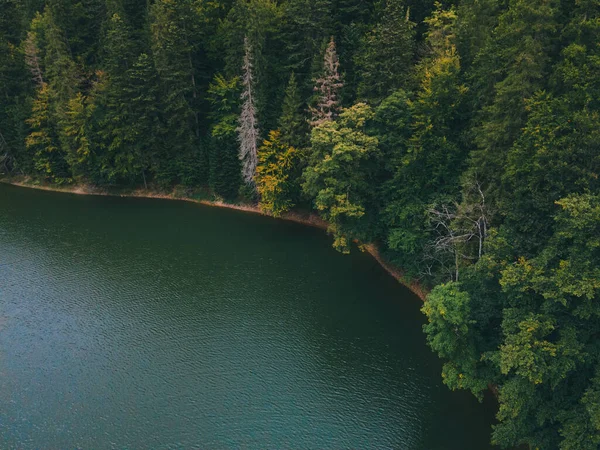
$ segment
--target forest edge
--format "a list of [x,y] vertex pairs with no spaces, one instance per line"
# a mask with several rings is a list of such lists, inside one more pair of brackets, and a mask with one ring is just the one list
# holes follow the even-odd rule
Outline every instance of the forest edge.
[[[257,205],[228,203],[223,201],[215,200],[199,199],[179,194],[176,187],[171,193],[155,191],[148,189],[137,189],[115,188],[110,190],[89,185],[75,185],[59,186],[45,183],[41,184],[29,177],[23,176],[17,176],[9,177],[0,177],[0,183],[21,187],[55,192],[82,195],[140,198],[149,198],[182,201],[210,206],[235,210],[270,217],[275,219],[297,223],[327,231],[328,223],[316,214],[293,210],[276,217],[260,209]],[[369,253],[385,271],[423,301],[425,301],[429,291],[416,281],[412,281],[406,278],[402,270],[394,266],[384,259],[376,243],[362,243],[355,241],[355,243],[360,250]]]

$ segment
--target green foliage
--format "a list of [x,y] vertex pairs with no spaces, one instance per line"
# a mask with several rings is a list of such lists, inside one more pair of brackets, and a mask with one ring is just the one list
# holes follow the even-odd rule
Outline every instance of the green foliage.
[[480,126],[474,131],[475,139],[478,145],[478,151],[473,154],[474,162],[473,166],[480,178],[485,180],[485,186],[497,201],[501,196],[499,177],[509,149],[518,136],[527,119],[526,105],[525,100],[541,88],[549,72],[551,59],[554,55],[554,48],[557,28],[558,2],[542,0],[510,0],[508,9],[499,16],[498,23],[493,32],[493,38],[487,46],[481,50],[481,62],[478,66],[478,77],[485,80],[489,90],[480,94],[489,98],[489,102],[483,107]]
[[471,306],[471,300],[469,294],[461,289],[459,283],[449,283],[436,286],[430,294],[422,309],[428,320],[428,324],[424,325],[424,330],[427,336],[427,341],[431,348],[447,361],[444,365],[442,375],[444,382],[452,389],[469,389],[480,398],[487,387],[487,383],[478,376],[479,357],[474,341],[476,321],[472,319]]
[[218,48],[225,63],[225,73],[229,76],[240,76],[244,54],[244,42],[246,37],[252,49],[252,54],[254,85],[254,96],[258,110],[258,122],[267,129],[276,128],[283,87],[287,74],[282,56],[279,51],[282,45],[280,41],[283,9],[273,0],[235,0],[225,19],[220,24],[213,45]]
[[90,112],[87,102],[87,98],[78,92],[67,104],[64,116],[61,120],[62,138],[61,142],[66,153],[65,158],[73,173],[73,178],[77,181],[85,181],[91,162],[91,149],[88,126]]
[[511,227],[523,248],[528,250],[539,247],[551,235],[553,224],[552,218],[556,207],[555,202],[575,189],[597,191],[600,186],[598,178],[600,171],[600,156],[597,151],[600,145],[600,117],[598,113],[573,107],[570,99],[566,98],[557,99],[546,93],[539,92],[526,102],[529,118],[520,136],[508,153],[507,162],[503,178],[506,193],[502,199],[502,203],[506,202],[506,224]]
[[37,95],[32,104],[32,113],[30,117],[27,121],[31,131],[26,139],[26,143],[27,149],[31,152],[35,170],[45,178],[58,184],[67,183],[71,181],[70,169],[61,150],[55,123],[55,119],[52,113],[51,105],[54,94],[50,86],[43,82],[39,89]]
[[343,111],[337,121],[326,121],[312,130],[311,137],[312,148],[308,166],[305,171],[303,189],[305,193],[313,199],[315,207],[330,224],[329,231],[334,235],[334,247],[343,252],[349,252],[352,239],[365,237],[364,226],[360,225],[361,218],[365,215],[367,204],[373,194],[370,184],[373,168],[379,155],[377,138],[366,134],[366,123],[373,118],[373,111],[368,105],[361,103]]
[[[287,67],[298,73],[309,73],[312,61],[320,52],[323,41],[328,39],[334,33],[334,23],[333,18],[334,2],[330,0],[296,0],[284,2],[283,8],[286,26],[283,31],[285,38],[285,46]],[[305,81],[310,84],[310,79]]]
[[25,121],[29,112],[27,97],[31,95],[33,87],[29,81],[31,75],[27,71],[24,55],[20,47],[23,29],[19,26],[23,20],[23,11],[18,2],[14,0],[0,0],[0,95],[1,99],[0,104],[0,173],[20,170],[31,170],[31,159],[27,153],[25,146],[25,139],[28,130]]
[[[428,42],[432,51],[430,58],[423,61],[421,69],[422,77],[416,101],[406,103],[410,113],[406,112],[400,125],[406,130],[410,129],[410,134],[400,135],[396,142],[396,148],[401,149],[401,154],[395,156],[396,169],[387,187],[391,197],[386,206],[385,215],[389,228],[388,235],[388,246],[398,252],[397,258],[414,276],[430,268],[432,261],[423,261],[424,250],[432,239],[428,221],[429,211],[439,206],[457,201],[460,193],[460,177],[464,171],[468,154],[461,140],[461,131],[464,126],[464,99],[469,89],[460,81],[460,60],[451,38],[452,12],[437,11],[429,22],[431,26],[428,36]],[[387,107],[387,100],[381,105]]]
[[396,89],[408,87],[411,71],[415,46],[415,24],[409,20],[409,11],[400,0],[387,0],[380,23],[363,38],[361,52],[355,57],[361,77],[358,87],[358,95],[362,100],[380,101]]
[[308,124],[302,110],[303,103],[300,94],[296,80],[295,74],[292,72],[286,89],[283,103],[282,114],[279,120],[279,127],[281,134],[281,138],[289,145],[299,148],[304,148],[307,144],[308,128]]
[[[207,19],[207,4],[200,0],[187,0],[174,2],[170,0],[158,0],[151,6],[150,15],[151,45],[154,62],[161,84],[161,99],[164,105],[166,132],[165,138],[170,148],[168,160],[162,160],[155,170],[161,184],[168,185],[181,180],[181,169],[188,160],[197,161],[205,159],[205,151],[200,148],[200,117],[198,109],[200,100],[198,71],[194,63],[196,55],[202,52],[202,43],[206,38],[204,25]],[[208,167],[200,167],[202,172],[201,179],[206,180]]]
[[280,216],[294,206],[293,199],[294,191],[298,189],[294,184],[294,170],[297,163],[297,153],[296,149],[283,142],[280,131],[270,131],[269,139],[265,140],[258,153],[259,161],[256,178],[257,189],[260,196],[260,208],[276,217]]
[[212,119],[214,124],[211,131],[211,145],[209,182],[212,189],[217,195],[228,200],[235,199],[238,195],[241,184],[241,164],[238,156],[239,152],[237,137],[237,132],[241,84],[238,77],[234,77],[229,80],[218,74],[211,84],[208,93],[213,108]]
[[[443,378],[449,388],[470,390],[477,396],[492,385],[500,404],[492,440],[502,447],[592,450],[600,446],[600,320],[599,299],[600,235],[600,4],[594,0],[462,0],[440,3],[433,0],[216,0],[0,0],[0,172],[26,175],[56,183],[70,182],[206,190],[217,199],[259,201],[262,208],[277,216],[295,205],[313,206],[329,224],[336,248],[348,252],[352,241],[378,244],[386,257],[402,268],[406,276],[433,288],[423,311],[428,319],[425,331],[429,345],[444,359]],[[242,183],[238,134],[241,82],[245,37],[253,48],[255,112],[264,134],[252,141],[263,141],[256,180],[261,199]],[[313,112],[313,130],[305,119]]]

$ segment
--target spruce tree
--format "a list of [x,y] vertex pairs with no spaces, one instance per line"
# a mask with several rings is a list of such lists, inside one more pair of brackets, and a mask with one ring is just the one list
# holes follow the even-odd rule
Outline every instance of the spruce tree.
[[526,100],[546,85],[551,65],[551,60],[555,55],[555,48],[558,26],[559,5],[557,1],[536,0],[532,1],[520,0],[511,0],[507,9],[499,18],[499,23],[493,34],[493,39],[482,52],[476,76],[480,84],[490,86],[490,92],[476,92],[492,100],[484,107],[479,127],[475,129],[475,140],[478,147],[472,156],[472,178],[477,177],[485,180],[484,187],[493,203],[498,202],[502,196],[500,176],[510,147],[515,142],[527,120]]
[[218,74],[208,88],[208,94],[211,105],[211,112],[210,117],[213,123],[211,130],[209,185],[214,194],[227,200],[233,200],[238,196],[241,180],[241,162],[239,158],[239,149],[237,129],[239,117],[239,102],[240,80],[236,77],[227,79]]
[[387,0],[382,15],[380,23],[364,37],[361,46],[361,50],[355,58],[360,76],[358,91],[359,98],[378,102],[398,88],[409,88],[411,71],[415,49],[415,24],[409,19],[409,11],[400,0]]
[[74,180],[78,182],[85,182],[89,174],[89,170],[91,163],[91,150],[90,135],[88,127],[89,121],[89,108],[87,98],[79,92],[67,103],[64,114],[60,121],[60,126],[62,131],[61,142],[62,146],[65,151],[65,158],[68,163],[73,175]]
[[[200,123],[199,106],[200,96],[194,57],[199,52],[204,33],[203,27],[206,11],[204,2],[200,0],[187,0],[176,2],[165,0],[157,0],[150,8],[151,47],[155,66],[161,82],[162,97],[164,102],[167,134],[166,138],[170,149],[169,157],[161,162],[157,172],[162,184],[170,184],[179,180],[180,176],[182,159],[203,160],[205,151],[200,147]],[[207,174],[207,167],[202,167],[204,178]]]
[[431,236],[427,229],[427,212],[434,204],[458,202],[460,193],[460,177],[465,168],[468,154],[461,141],[461,130],[464,125],[464,105],[468,88],[461,82],[460,61],[454,42],[453,26],[456,16],[453,9],[446,11],[438,9],[428,21],[427,43],[431,51],[430,56],[424,60],[422,69],[423,77],[416,101],[411,103],[412,135],[406,143],[407,147],[406,153],[398,162],[397,168],[389,187],[393,200],[387,205],[386,216],[391,226],[388,241],[391,248],[399,251],[398,258],[406,258],[405,265],[428,266],[432,261],[418,261],[417,255],[422,256]]
[[242,177],[246,184],[254,186],[254,178],[258,161],[258,143],[259,135],[256,105],[254,96],[254,84],[252,54],[252,48],[247,38],[244,41],[245,50],[244,61],[242,69],[243,73],[242,83],[243,89],[241,96],[242,104],[239,125],[237,129],[240,148],[240,159],[242,162]]
[[312,116],[311,123],[313,127],[321,124],[326,121],[330,121],[335,119],[341,109],[339,92],[343,87],[342,77],[339,72],[339,62],[334,39],[332,36],[324,54],[322,75],[315,80],[315,85],[314,89],[316,97],[316,106],[309,108]]
[[283,7],[287,25],[283,31],[285,40],[286,58],[286,63],[289,69],[301,75],[307,83],[311,82],[309,76],[311,63],[314,56],[320,52],[322,42],[334,33],[334,5],[332,0],[295,0],[286,2]]
[[32,109],[30,117],[26,121],[30,128],[30,132],[26,139],[26,145],[31,155],[35,170],[39,175],[48,180],[58,184],[69,183],[71,180],[71,173],[60,144],[52,107],[52,101],[55,94],[47,83],[43,83],[38,89],[35,99],[32,104]]
[[281,133],[281,140],[294,147],[299,148],[304,148],[307,144],[308,128],[307,123],[302,110],[302,101],[294,72],[292,72],[285,94],[282,113],[279,122],[279,129]]

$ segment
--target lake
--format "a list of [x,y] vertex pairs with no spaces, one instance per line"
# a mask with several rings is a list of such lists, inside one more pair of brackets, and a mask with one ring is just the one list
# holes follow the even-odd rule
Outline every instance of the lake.
[[227,448],[362,449],[487,450],[495,406],[491,400],[480,404],[468,393],[450,391],[441,383],[441,363],[425,344],[420,300],[388,275],[370,256],[355,249],[350,256],[332,250],[330,238],[321,230],[252,214],[176,201],[71,195],[0,185],[0,449],[220,449]]

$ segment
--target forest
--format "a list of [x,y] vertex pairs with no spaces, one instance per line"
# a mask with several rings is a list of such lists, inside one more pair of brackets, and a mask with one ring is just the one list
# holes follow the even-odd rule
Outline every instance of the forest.
[[313,210],[328,222],[334,248],[347,253],[356,243],[376,243],[387,260],[431,291],[423,307],[427,342],[444,362],[442,377],[448,388],[469,390],[480,399],[489,388],[497,394],[499,407],[491,441],[502,448],[593,450],[600,447],[600,237],[600,2],[594,0],[155,0],[0,0],[0,171],[6,176],[23,176],[54,185],[83,184],[104,187],[132,187],[183,192],[231,202],[253,203],[275,217],[292,209]]

